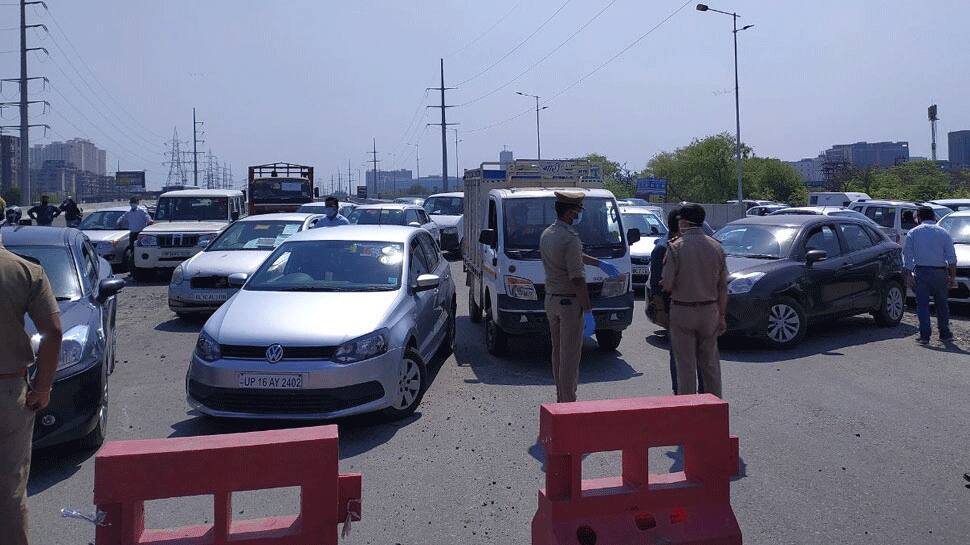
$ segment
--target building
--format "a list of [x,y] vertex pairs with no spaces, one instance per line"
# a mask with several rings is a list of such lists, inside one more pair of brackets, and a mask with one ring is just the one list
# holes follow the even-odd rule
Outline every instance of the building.
[[20,138],[12,135],[0,135],[0,193],[5,193],[11,188],[19,186],[18,178],[20,169]]
[[499,162],[504,169],[508,164],[510,164],[514,161],[513,152],[507,149],[503,149],[499,154]]
[[[414,181],[414,185],[422,188],[424,194],[429,194],[439,193],[444,191],[443,183],[443,179],[441,175],[434,175],[422,177]],[[448,176],[448,192],[459,191],[463,191],[464,187],[463,178],[459,178],[454,176]]]
[[951,167],[956,168],[970,168],[970,130],[961,130],[948,133],[948,157]]
[[69,163],[63,160],[46,160],[41,168],[31,169],[30,173],[33,201],[38,199],[40,195],[48,195],[54,202],[68,195],[78,196],[77,178],[78,170]]
[[835,145],[822,153],[825,162],[831,164],[846,164],[855,168],[878,167],[891,167],[909,161],[909,151],[908,142],[904,141],[896,142],[879,142],[869,143],[864,141],[851,144]]
[[49,144],[39,144],[32,146],[30,154],[30,169],[42,169],[47,161],[63,161],[65,165],[72,166],[78,170],[90,172],[100,175],[106,175],[106,151],[99,148],[92,142],[85,139],[76,138],[63,142],[53,142]]
[[370,170],[366,171],[365,180],[369,196],[376,197],[383,195],[391,195],[406,192],[414,183],[413,176],[411,169],[399,169],[397,170],[377,171],[376,182],[374,170]]
[[805,158],[798,161],[788,161],[786,163],[794,168],[802,178],[803,183],[809,186],[815,186],[822,185],[825,179],[823,170],[824,160],[824,156],[819,156],[814,158]]

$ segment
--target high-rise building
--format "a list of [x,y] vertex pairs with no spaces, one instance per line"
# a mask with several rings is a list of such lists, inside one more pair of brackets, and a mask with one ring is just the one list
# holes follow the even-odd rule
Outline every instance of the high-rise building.
[[896,142],[879,142],[869,143],[864,141],[850,144],[835,145],[822,153],[826,163],[846,163],[856,168],[877,167],[889,167],[909,161],[909,151],[908,142],[904,141]]
[[805,158],[798,161],[790,161],[786,163],[793,167],[799,174],[806,185],[812,186],[821,185],[824,181],[824,173],[823,169],[824,159],[821,155],[814,158]]
[[514,159],[512,150],[504,149],[499,153],[499,161],[503,167],[507,165],[512,163]]
[[20,166],[20,138],[12,135],[0,135],[0,193],[6,192],[10,188],[18,186],[18,178]]
[[106,152],[98,147],[92,142],[85,139],[75,138],[64,142],[53,142],[49,144],[37,144],[32,146],[30,154],[30,168],[35,169],[41,169],[47,161],[64,161],[65,165],[69,165],[81,171],[85,171],[100,175],[106,175]]
[[48,195],[54,200],[63,198],[68,195],[78,196],[77,174],[78,170],[69,163],[63,160],[47,160],[39,169],[31,169],[31,192],[33,196],[32,201],[37,200],[40,195]]
[[950,165],[957,168],[963,168],[970,167],[970,130],[961,130],[948,133],[948,157]]

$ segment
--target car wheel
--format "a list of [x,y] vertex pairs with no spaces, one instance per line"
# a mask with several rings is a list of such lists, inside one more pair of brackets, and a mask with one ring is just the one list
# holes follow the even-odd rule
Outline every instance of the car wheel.
[[611,352],[616,350],[620,344],[622,339],[622,331],[604,329],[602,330],[596,330],[595,334],[599,349],[605,352]]
[[102,395],[100,403],[97,424],[90,432],[79,440],[79,446],[83,449],[87,450],[99,448],[105,441],[106,436],[108,413],[108,371],[106,362],[102,375]]
[[456,322],[457,304],[453,299],[448,312],[448,316],[446,326],[446,335],[444,340],[442,343],[442,352],[446,357],[454,353],[456,345]]
[[473,290],[470,286],[468,296],[468,309],[470,320],[474,323],[480,323],[482,319],[482,310],[480,306],[475,303],[473,295]]
[[491,354],[497,356],[502,356],[506,354],[508,346],[508,334],[496,323],[492,317],[491,311],[485,312],[485,343],[487,351]]
[[153,269],[148,269],[140,268],[136,266],[132,266],[131,271],[131,275],[136,281],[143,282],[151,281],[156,279],[156,271]]
[[766,319],[765,340],[770,347],[777,349],[788,349],[794,347],[802,341],[807,331],[807,318],[801,305],[792,298],[783,297],[774,300],[769,304]]
[[880,308],[873,315],[878,325],[884,327],[893,327],[899,324],[904,314],[905,306],[905,292],[902,286],[898,282],[892,281],[888,281],[884,289]]
[[385,410],[385,414],[392,419],[398,419],[406,417],[414,413],[422,398],[427,386],[427,372],[425,363],[415,348],[407,348],[399,364],[398,383],[393,405]]

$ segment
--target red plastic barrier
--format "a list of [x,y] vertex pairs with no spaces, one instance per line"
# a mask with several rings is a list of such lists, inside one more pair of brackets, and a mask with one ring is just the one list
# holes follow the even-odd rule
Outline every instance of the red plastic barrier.
[[[247,433],[153,440],[109,442],[96,455],[94,499],[98,509],[106,514],[105,524],[96,528],[96,545],[174,544],[183,545],[276,545],[337,544],[337,525],[348,517],[348,507],[354,520],[360,520],[361,474],[338,475],[338,433],[336,425]],[[214,522],[210,524],[173,529],[144,529],[144,501],[195,495],[212,495],[214,500]],[[232,522],[231,492],[301,486],[300,514]]]
[[[541,406],[539,440],[546,452],[546,487],[539,491],[538,508],[532,524],[532,545],[637,545],[641,544],[740,545],[743,539],[730,503],[730,480],[739,470],[738,438],[729,435],[727,403],[710,394],[550,404]],[[622,450],[622,476],[599,479],[582,480],[582,460],[585,453]],[[648,474],[648,448],[683,445],[684,471],[660,475]]]

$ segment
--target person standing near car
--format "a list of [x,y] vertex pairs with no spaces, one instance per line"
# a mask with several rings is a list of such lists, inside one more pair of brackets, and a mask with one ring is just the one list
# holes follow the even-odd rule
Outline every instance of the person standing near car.
[[949,342],[954,339],[949,326],[949,309],[948,305],[949,289],[957,286],[956,281],[956,269],[957,259],[953,240],[948,231],[937,225],[933,208],[922,206],[916,211],[920,224],[909,231],[906,237],[903,250],[904,269],[907,286],[913,289],[916,297],[919,326],[919,335],[917,342],[922,345],[928,345],[931,334],[931,326],[929,301],[932,296],[935,307],[940,338],[941,342]]
[[316,223],[315,228],[330,227],[334,227],[344,225],[349,225],[349,220],[339,213],[339,202],[337,198],[333,196],[328,196],[325,200],[324,218],[322,218]]
[[83,210],[80,208],[70,195],[68,195],[58,209],[64,214],[67,227],[71,227],[76,228],[81,222]]
[[35,221],[38,226],[50,226],[55,218],[61,213],[60,208],[49,204],[49,197],[46,195],[42,195],[40,204],[29,209],[27,213],[30,218]]
[[716,339],[726,331],[727,275],[726,256],[720,244],[704,232],[705,209],[700,205],[689,203],[680,208],[679,217],[680,237],[668,244],[662,272],[661,285],[671,296],[670,324],[671,344],[677,372],[677,395],[697,393],[697,373],[702,374],[705,391],[721,397],[722,393],[719,354]]
[[[27,504],[26,488],[30,469],[34,415],[48,405],[60,353],[62,334],[58,306],[43,268],[4,249],[0,241],[0,348],[0,446],[0,535],[5,545],[28,545]],[[27,369],[35,360],[30,339],[25,330],[24,315],[29,315],[41,337],[36,359],[37,369],[33,382],[28,384]]]
[[153,220],[146,210],[139,206],[140,201],[138,197],[131,197],[129,200],[130,209],[120,216],[115,224],[118,229],[127,229],[129,233],[128,255],[132,262],[127,265],[133,268],[134,252],[134,246],[140,232],[146,227],[153,224]]

